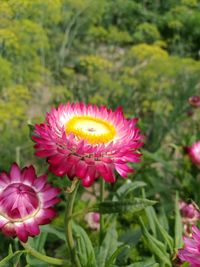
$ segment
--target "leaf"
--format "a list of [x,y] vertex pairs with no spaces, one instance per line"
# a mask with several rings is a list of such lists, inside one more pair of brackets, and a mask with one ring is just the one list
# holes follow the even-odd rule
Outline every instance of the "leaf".
[[159,267],[159,264],[157,263],[151,263],[147,264],[146,262],[137,262],[139,263],[134,263],[130,265],[126,266],[127,267]]
[[173,253],[173,247],[174,243],[172,238],[160,223],[155,212],[154,208],[153,207],[149,207],[145,209],[147,210],[146,211],[149,221],[151,221],[152,228],[151,226],[151,228],[153,232],[155,237],[156,237],[155,233],[155,227],[158,230],[163,238],[164,244],[165,242],[168,246],[171,254]]
[[17,251],[13,253],[11,245],[9,248],[9,252],[8,256],[1,260],[0,263],[0,267],[17,267],[18,264],[21,256],[22,256],[22,254],[26,252],[25,250],[19,251]]
[[179,197],[178,192],[176,192],[175,205],[175,249],[179,249],[180,248],[183,246],[183,241],[182,237],[183,233],[183,228],[181,218],[179,206]]
[[[119,242],[121,242],[128,245],[132,248],[136,246],[141,239],[141,235],[142,235],[141,231],[141,227],[138,225],[132,229],[129,229],[122,234],[119,238]],[[131,252],[130,249],[125,249],[118,255],[117,260],[118,264],[121,266],[128,258]]]
[[170,257],[168,253],[167,253],[165,249],[165,245],[163,243],[158,240],[148,232],[141,218],[139,218],[140,223],[142,230],[143,235],[145,240],[148,247],[151,251],[154,254],[158,257],[160,261],[166,264],[166,265],[171,267]]
[[115,262],[119,254],[125,249],[131,248],[129,247],[131,246],[124,244],[120,246],[114,251],[114,252],[108,260],[107,262],[106,260],[106,264],[105,267],[108,267],[113,266],[113,265]]
[[96,262],[94,250],[91,242],[87,234],[84,229],[80,226],[74,223],[72,225],[74,236],[76,240],[76,246],[77,256],[79,257],[81,264],[82,267],[96,267]]
[[116,193],[117,196],[114,196],[113,200],[121,199],[120,198],[121,196],[125,197],[129,194],[136,189],[138,189],[138,188],[146,186],[146,183],[145,183],[141,181],[136,181],[134,182],[126,183],[119,188]]
[[[39,236],[33,238],[29,238],[28,242],[30,245],[32,247],[38,251],[44,254],[46,254],[44,248],[44,246],[46,242],[47,237],[47,233],[43,232],[41,232]],[[29,254],[27,254],[26,259],[28,264],[30,264],[30,266],[45,267],[49,266],[49,264],[42,261]]]
[[99,252],[97,256],[97,266],[100,267],[105,267],[106,265],[106,261],[110,259],[110,258],[117,249],[117,245],[118,241],[117,242],[118,236],[116,229],[116,223],[114,222],[108,229],[105,237],[100,248]]
[[34,134],[35,126],[30,123],[28,123],[29,132],[29,136],[31,140],[32,138],[32,137]]
[[56,236],[61,240],[65,241],[66,243],[66,239],[64,231],[61,230],[63,229],[60,229],[57,227],[50,225],[45,225],[41,227],[41,232],[44,233],[52,234]]
[[34,266],[41,267],[49,267],[53,266],[52,267],[56,265],[49,265],[49,263],[44,262],[28,254],[27,253],[26,260],[29,265],[27,266],[36,267]]
[[139,198],[134,198],[133,200],[115,201],[107,201],[99,203],[98,203],[96,207],[94,207],[95,211],[97,211],[103,214],[108,213],[122,213],[127,212],[136,213],[141,211],[147,207],[153,205],[157,203],[156,201],[152,201],[147,199]]

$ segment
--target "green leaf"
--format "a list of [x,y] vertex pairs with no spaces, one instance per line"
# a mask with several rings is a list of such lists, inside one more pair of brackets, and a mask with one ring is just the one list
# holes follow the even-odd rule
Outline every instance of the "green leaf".
[[149,263],[149,264],[145,262],[137,262],[139,263],[135,263],[127,266],[125,267],[159,267],[159,264],[157,263]]
[[74,223],[73,223],[72,227],[73,227],[74,236],[76,241],[76,247],[77,255],[79,258],[82,267],[96,267],[96,263],[94,250],[91,242],[87,234],[84,229],[80,226]]
[[175,249],[179,249],[180,248],[183,246],[183,241],[182,237],[183,233],[183,228],[181,218],[179,206],[179,197],[178,192],[176,192],[175,205]]
[[109,261],[106,261],[105,267],[108,267],[113,266],[113,265],[115,262],[119,254],[125,249],[131,248],[129,247],[131,246],[124,244],[120,246],[114,251],[114,252],[108,260]]
[[21,256],[22,256],[23,253],[25,253],[25,250],[21,251],[17,251],[13,253],[11,245],[9,248],[9,252],[8,256],[1,260],[0,263],[0,267],[17,267],[18,264]]
[[161,242],[158,240],[148,232],[141,218],[139,218],[140,223],[142,230],[143,236],[149,249],[151,250],[151,252],[157,256],[161,262],[162,263],[166,264],[166,265],[171,267],[170,257],[168,253],[166,251],[165,245]]
[[155,228],[159,231],[163,239],[164,243],[166,243],[168,245],[171,255],[173,252],[173,247],[174,243],[172,238],[160,223],[155,212],[154,208],[153,207],[150,207],[146,208],[146,213],[150,222],[151,222],[152,227],[151,228],[153,232],[155,237],[156,237],[156,233]]
[[102,202],[97,204],[96,208],[94,207],[95,210],[103,214],[108,213],[122,213],[127,212],[136,213],[141,211],[147,207],[153,205],[157,203],[156,201],[152,201],[147,199],[139,198],[134,198],[133,200],[115,201],[108,201]]
[[44,262],[28,254],[27,253],[26,260],[28,264],[28,266],[35,267],[35,266],[40,267],[52,267],[56,265],[49,265],[49,263]]
[[[42,233],[38,236],[33,238],[29,238],[28,242],[30,245],[32,247],[38,251],[44,254],[46,254],[44,248],[46,242],[47,236],[47,232],[40,232]],[[45,267],[49,266],[49,264],[42,261],[29,254],[27,254],[26,259],[28,264],[30,264],[30,266]]]
[[107,260],[111,259],[110,258],[117,249],[118,245],[118,235],[116,229],[116,223],[114,222],[108,229],[105,237],[100,248],[99,252],[97,256],[97,266],[100,267],[105,267],[106,265]]
[[117,196],[114,196],[113,200],[121,199],[119,198],[121,197],[125,197],[129,194],[136,189],[146,186],[146,183],[145,183],[141,181],[134,181],[136,182],[132,182],[126,183],[119,188],[116,193]]
[[29,123],[28,124],[29,132],[29,136],[32,140],[32,136],[34,135],[35,126]]
[[52,234],[59,238],[59,239],[65,241],[66,243],[66,239],[64,231],[61,231],[63,230],[59,228],[51,225],[45,225],[41,227],[41,232],[44,233]]

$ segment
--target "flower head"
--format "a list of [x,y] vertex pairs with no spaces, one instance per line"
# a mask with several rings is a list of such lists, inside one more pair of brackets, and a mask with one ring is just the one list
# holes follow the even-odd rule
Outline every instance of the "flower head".
[[142,136],[140,135],[139,130],[136,126],[137,119],[126,120],[120,108],[115,111],[102,107],[98,107],[95,105],[85,105],[82,103],[72,104],[68,103],[57,108],[59,109],[53,109],[47,114],[45,123],[35,126],[35,130],[33,140],[37,143],[35,146],[37,156],[42,157],[47,157],[47,160],[50,165],[49,170],[58,176],[66,175],[71,179],[76,176],[82,179],[83,186],[90,186],[95,180],[101,176],[108,182],[116,182],[114,171],[115,169],[121,176],[126,178],[128,173],[134,170],[127,165],[128,162],[139,162],[141,154],[137,150],[142,144],[141,140]]
[[184,242],[185,244],[184,248],[179,250],[178,255],[179,258],[183,261],[189,262],[191,264],[190,267],[200,267],[200,230],[195,226],[192,227],[193,232],[192,234],[192,238],[184,238]]
[[183,201],[180,201],[179,204],[180,211],[182,218],[182,219],[184,230],[185,235],[190,235],[191,233],[191,226],[195,224],[200,218],[200,213],[197,209],[193,203],[189,204]]
[[18,236],[21,241],[26,242],[29,236],[37,236],[40,232],[39,225],[46,224],[50,222],[55,217],[56,213],[52,208],[53,205],[60,201],[57,196],[60,191],[59,189],[51,187],[51,184],[46,183],[47,175],[43,175],[39,177],[36,176],[34,166],[26,167],[21,170],[16,163],[12,164],[9,174],[5,172],[0,173],[0,228],[5,235],[14,237]]
[[186,150],[192,162],[198,167],[200,167],[200,141],[198,141],[194,143],[191,147],[187,147],[187,149]]
[[191,96],[191,98],[190,96],[188,100],[190,104],[190,105],[197,108],[198,107],[200,107],[200,96]]
[[189,220],[196,222],[200,218],[200,214],[196,207],[192,204],[189,204],[183,201],[180,201],[179,206],[182,217]]
[[100,214],[96,212],[90,212],[86,214],[85,219],[87,222],[90,229],[95,230],[99,230],[100,226]]

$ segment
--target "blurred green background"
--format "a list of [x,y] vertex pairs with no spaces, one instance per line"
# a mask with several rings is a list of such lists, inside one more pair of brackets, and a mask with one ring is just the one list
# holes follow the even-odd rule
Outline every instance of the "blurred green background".
[[0,169],[7,169],[9,164],[13,161],[19,161],[23,164],[34,161],[32,147],[29,140],[27,123],[40,122],[50,107],[66,101],[82,101],[86,103],[102,104],[114,108],[121,105],[128,117],[136,116],[140,117],[140,125],[147,137],[146,148],[150,151],[156,151],[161,145],[164,139],[176,126],[178,131],[173,138],[177,138],[178,133],[180,143],[186,130],[183,121],[187,117],[188,97],[200,91],[200,65],[199,61],[200,25],[200,5],[198,0],[159,0],[155,1],[141,0],[14,0],[0,0],[0,134],[1,138],[0,147]]
[[182,138],[186,128],[182,123],[187,114],[188,105],[187,101],[188,97],[200,91],[200,65],[199,61],[200,23],[200,3],[195,0],[140,1],[132,0],[34,0],[0,0],[0,118],[0,148],[1,168],[6,168],[12,161],[19,160],[23,163],[34,160],[29,140],[27,123],[39,122],[50,107],[66,101],[82,101],[86,103],[102,104],[113,108],[122,105],[128,117],[139,116],[142,130],[147,136],[146,148],[155,152],[161,145],[167,134],[172,132],[179,122],[178,131]]

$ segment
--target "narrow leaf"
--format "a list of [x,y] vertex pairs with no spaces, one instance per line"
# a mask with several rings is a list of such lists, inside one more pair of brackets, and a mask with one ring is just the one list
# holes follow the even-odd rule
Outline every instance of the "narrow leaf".
[[147,209],[146,207],[146,212],[149,220],[152,221],[152,225],[154,225],[152,229],[154,234],[154,232],[156,230],[153,230],[155,226],[156,228],[160,233],[163,239],[164,243],[166,243],[169,249],[171,254],[173,253],[173,240],[172,238],[160,223],[155,212],[154,208],[152,207],[148,207]]
[[134,263],[130,265],[126,266],[127,267],[159,267],[159,264],[157,263],[151,263],[147,264],[146,262],[137,262],[139,263]]
[[115,262],[119,254],[125,249],[131,248],[129,247],[131,246],[124,244],[120,246],[114,251],[114,252],[108,260],[109,261],[106,261],[105,267],[108,267],[113,266],[113,265]]
[[175,249],[179,249],[180,248],[183,246],[183,241],[182,237],[183,233],[183,229],[181,228],[183,228],[181,218],[179,207],[179,197],[178,192],[176,192],[175,207]]
[[33,125],[29,123],[28,124],[29,132],[29,136],[32,140],[32,136],[34,135],[34,129],[35,129],[34,125]]
[[165,263],[167,266],[171,266],[170,257],[168,253],[167,253],[165,249],[165,245],[150,234],[147,230],[141,218],[139,219],[142,230],[143,235],[145,240],[148,247],[151,251],[154,254],[158,257],[161,262],[161,263]]
[[56,236],[61,240],[66,241],[66,239],[65,234],[63,230],[57,227],[50,225],[45,225],[41,227],[41,232],[44,233],[52,234]]
[[23,253],[25,253],[25,250],[21,251],[16,251],[14,254],[11,250],[9,254],[9,255],[0,261],[0,267],[16,267],[18,265],[20,258]]
[[104,214],[107,213],[118,213],[131,212],[132,214],[135,213],[139,212],[146,208],[146,207],[151,206],[157,203],[156,201],[152,201],[147,199],[139,198],[134,198],[133,200],[115,201],[108,201],[102,202],[97,204],[96,208],[93,208],[97,211]]
[[142,187],[146,186],[146,183],[145,183],[141,181],[134,181],[136,182],[132,182],[124,184],[117,190],[116,195],[118,196],[114,196],[113,200],[121,199],[119,198],[121,197],[125,197],[132,192],[137,189]]
[[87,234],[84,229],[80,226],[74,223],[72,224],[74,234],[76,241],[76,247],[77,255],[79,258],[82,265],[80,266],[85,267],[96,267],[96,263],[94,250],[91,242]]
[[117,242],[118,237],[116,229],[116,223],[114,222],[109,228],[107,231],[106,235],[103,241],[98,254],[97,257],[97,266],[100,267],[105,267],[106,265],[106,261],[110,259],[110,258],[117,249],[118,244],[118,240]]

